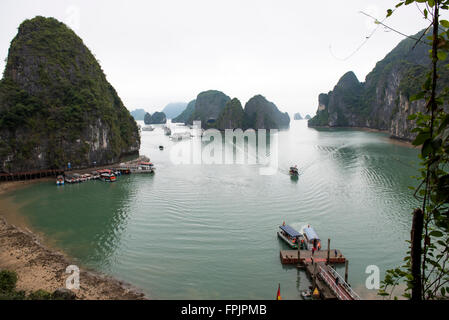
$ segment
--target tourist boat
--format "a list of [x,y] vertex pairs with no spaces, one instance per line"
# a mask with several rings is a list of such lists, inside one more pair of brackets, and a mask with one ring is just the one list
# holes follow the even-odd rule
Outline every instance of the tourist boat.
[[300,244],[300,249],[303,249],[304,243],[304,239],[302,234],[290,226],[283,223],[283,225],[279,226],[280,230],[277,233],[278,237],[285,241],[290,247],[294,249],[298,249],[298,241]]
[[172,135],[171,134],[171,129],[169,127],[165,126],[164,127],[164,134],[168,136]]
[[159,147],[159,150],[163,150],[164,148],[161,144]]
[[76,182],[75,178],[71,175],[66,175],[65,178],[65,182],[69,183],[70,184],[74,183]]
[[74,182],[77,183],[81,182],[81,178],[80,174],[76,173],[73,174]]
[[154,127],[150,125],[148,126],[146,126],[142,128],[142,131],[153,131],[154,129]]
[[177,141],[185,139],[190,139],[191,137],[191,136],[190,132],[180,132],[176,133],[173,133],[170,137],[172,140]]
[[115,182],[117,179],[115,175],[112,170],[106,169],[101,169],[103,170],[98,170],[99,175],[100,173],[100,178],[102,181],[109,182]]
[[91,174],[91,179],[95,180],[100,178],[100,174],[96,171],[92,171]]
[[289,174],[293,177],[298,177],[299,173],[298,172],[297,166],[293,166],[295,167],[290,167]]
[[57,176],[56,181],[56,185],[64,185],[64,177],[62,175],[58,175],[60,176]]
[[155,168],[153,164],[154,163],[143,161],[142,161],[137,164],[138,165],[132,166],[130,167],[131,173],[154,173]]
[[319,250],[321,249],[321,242],[317,234],[313,228],[309,225],[308,226],[303,228],[302,230],[302,234],[304,238],[305,245],[308,250],[310,250],[314,247]]

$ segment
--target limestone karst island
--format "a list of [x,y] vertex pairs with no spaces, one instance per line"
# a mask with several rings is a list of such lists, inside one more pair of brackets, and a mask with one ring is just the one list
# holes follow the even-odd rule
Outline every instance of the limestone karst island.
[[[167,318],[276,318],[300,315],[306,309],[275,300],[292,300],[315,312],[352,307],[341,300],[392,300],[379,305],[401,306],[396,300],[411,300],[410,309],[424,300],[448,301],[449,257],[449,106],[449,2],[436,0],[416,1],[320,1],[315,16],[305,13],[304,2],[244,1],[179,1],[87,2],[4,0],[0,5],[0,69],[4,70],[0,82],[0,299],[4,306],[18,309],[15,301],[56,300],[88,300],[143,300],[142,307],[151,301],[151,312],[162,311]],[[325,305],[333,300],[331,308],[313,307],[311,303]]]

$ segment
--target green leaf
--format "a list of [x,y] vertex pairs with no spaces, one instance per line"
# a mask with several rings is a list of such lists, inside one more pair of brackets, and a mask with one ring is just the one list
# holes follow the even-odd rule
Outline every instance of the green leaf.
[[437,56],[440,61],[444,61],[447,57],[447,53],[443,51],[439,50],[437,53]]
[[435,230],[431,232],[430,231],[429,235],[434,237],[438,237],[438,238],[443,236],[443,233],[441,231]]
[[449,28],[449,21],[445,20],[441,20],[440,23],[443,27],[448,28]]
[[420,132],[412,143],[413,145],[418,146],[422,144],[428,139],[430,138],[430,133],[426,132]]

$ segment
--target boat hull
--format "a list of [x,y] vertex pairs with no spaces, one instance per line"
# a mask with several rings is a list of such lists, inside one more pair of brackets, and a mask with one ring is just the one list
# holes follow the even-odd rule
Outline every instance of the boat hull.
[[296,244],[295,244],[287,238],[280,232],[278,230],[277,234],[280,239],[284,240],[284,242],[286,242],[290,247],[294,249],[298,249],[298,245]]

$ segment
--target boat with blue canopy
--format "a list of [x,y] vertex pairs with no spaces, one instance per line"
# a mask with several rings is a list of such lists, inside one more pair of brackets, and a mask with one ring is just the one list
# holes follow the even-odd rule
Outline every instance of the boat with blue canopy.
[[322,249],[321,248],[321,243],[320,239],[318,235],[313,228],[309,225],[308,226],[303,228],[302,230],[302,234],[305,240],[305,243],[308,250],[310,250],[314,247],[318,250]]
[[291,248],[298,249],[298,242],[300,245],[300,249],[303,249],[304,245],[304,239],[303,235],[292,227],[283,223],[283,225],[279,226],[280,230],[277,233],[279,238],[280,238],[286,242]]

